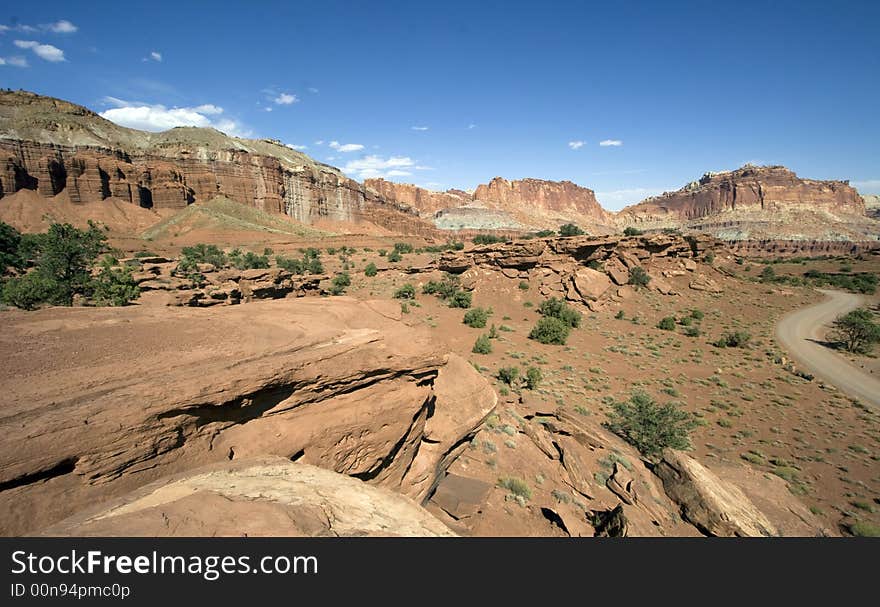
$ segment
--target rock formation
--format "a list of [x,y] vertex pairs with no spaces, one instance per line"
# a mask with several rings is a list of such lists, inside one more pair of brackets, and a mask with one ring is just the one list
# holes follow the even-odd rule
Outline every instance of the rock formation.
[[0,197],[24,189],[32,189],[49,198],[65,190],[73,202],[90,202],[113,198],[151,209],[181,209],[191,203],[210,200],[219,195],[272,213],[283,213],[306,223],[326,219],[356,223],[369,221],[399,232],[430,233],[431,227],[406,206],[387,202],[384,197],[342,174],[338,169],[315,161],[277,141],[239,139],[207,128],[179,127],[158,134],[123,128],[78,105],[26,92],[0,91]]
[[[204,465],[270,455],[327,468],[423,501],[496,403],[496,395],[487,382],[467,362],[437,350],[428,333],[402,324],[397,303],[305,298],[199,310],[183,308],[55,309],[6,316],[1,346],[18,353],[2,372],[4,416],[0,423],[4,438],[0,447],[0,533],[7,535],[38,531],[90,505],[121,496],[156,480]],[[52,382],[36,381],[43,373],[51,374]]]

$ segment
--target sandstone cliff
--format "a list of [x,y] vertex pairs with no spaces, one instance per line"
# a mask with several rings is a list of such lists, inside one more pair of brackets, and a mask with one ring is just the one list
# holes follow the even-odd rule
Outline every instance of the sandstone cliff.
[[272,140],[251,140],[232,137],[210,128],[178,127],[158,134],[123,128],[78,105],[26,92],[0,91],[0,197],[28,188],[48,198],[65,190],[73,203],[100,201],[111,197],[147,208],[180,209],[191,203],[210,200],[219,195],[268,212],[282,213],[306,223],[326,219],[356,223],[370,221],[400,232],[425,233],[431,228],[405,205],[387,203],[383,197],[337,170]]

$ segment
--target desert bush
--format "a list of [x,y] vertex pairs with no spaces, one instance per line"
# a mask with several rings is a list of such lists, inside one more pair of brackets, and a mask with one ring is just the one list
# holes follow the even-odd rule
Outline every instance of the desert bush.
[[540,369],[535,367],[529,367],[526,372],[525,379],[525,387],[530,390],[534,390],[538,388],[540,384],[543,379],[543,376]]
[[613,410],[606,425],[612,431],[634,446],[644,455],[650,458],[658,456],[665,448],[684,449],[690,447],[689,434],[696,426],[698,421],[689,413],[682,410],[674,403],[657,404],[651,396],[642,391],[636,391],[628,401],[612,403]]
[[477,234],[472,240],[474,244],[482,245],[489,244],[493,244],[505,242],[505,238],[490,234]]
[[563,225],[559,229],[559,235],[563,237],[577,236],[585,234],[585,233],[580,227],[573,223],[568,223]]
[[140,294],[140,289],[131,274],[131,270],[116,268],[111,258],[106,258],[99,272],[92,282],[92,298],[98,305],[117,306],[123,306],[138,298]]
[[405,254],[412,253],[414,249],[412,245],[408,243],[396,242],[394,246],[393,250],[401,255]]
[[536,231],[534,235],[539,238],[545,238],[553,236],[557,233],[552,230],[541,230],[537,232]]
[[551,297],[550,299],[543,301],[538,310],[542,316],[555,318],[574,328],[579,327],[583,316],[577,311],[568,305],[565,301],[560,298]]
[[623,310],[619,310],[615,315],[615,317],[613,318],[620,320],[625,319],[625,314]]
[[571,327],[569,324],[555,317],[547,316],[540,318],[527,337],[544,344],[564,345],[569,335]]
[[442,281],[430,281],[423,285],[422,292],[425,294],[429,294],[436,295],[442,299],[447,299],[452,297],[458,290],[458,282],[454,279],[450,278]]
[[264,269],[269,268],[269,260],[267,256],[263,255],[258,255],[252,252],[243,252],[239,249],[235,249],[228,254],[228,260],[231,265],[237,269],[241,270],[254,269]]
[[701,311],[697,309],[693,309],[690,314],[690,317],[698,321],[702,320],[704,317],[704,313]]
[[472,303],[472,296],[471,292],[465,291],[456,291],[449,300],[449,307],[456,308],[463,308],[465,309],[470,307]]
[[496,376],[498,380],[512,387],[519,377],[519,369],[516,367],[502,367],[498,369]]
[[333,278],[330,290],[332,295],[340,295],[344,293],[346,288],[351,285],[351,279],[349,273],[343,272],[338,274]]
[[484,328],[486,325],[488,320],[489,314],[488,310],[480,307],[470,309],[466,312],[463,318],[463,323],[472,328]]
[[21,266],[21,261],[19,253],[19,249],[22,238],[21,233],[14,227],[4,222],[0,221],[0,277],[10,268],[17,268]]
[[518,285],[518,289],[526,291],[529,290],[529,283],[526,281],[520,281]]
[[21,276],[9,279],[3,284],[2,293],[2,298],[4,302],[25,310],[34,310],[40,303],[50,302],[58,292],[58,285],[52,278],[38,271],[33,271]]
[[684,330],[684,334],[689,337],[698,337],[702,334],[699,328],[695,326],[689,326]]
[[190,247],[185,247],[182,249],[178,268],[183,267],[183,270],[192,269],[197,263],[209,263],[219,268],[226,265],[227,259],[225,253],[215,245],[210,245],[201,243]]
[[880,341],[880,325],[875,322],[872,314],[869,310],[861,308],[840,316],[833,322],[833,330],[832,337],[840,342],[845,350],[850,352],[864,354],[870,352],[874,345]]
[[401,253],[395,248],[387,257],[388,261],[393,263],[400,262],[402,258]]
[[371,262],[366,266],[364,270],[364,274],[368,277],[376,277],[378,270],[375,264]]
[[661,319],[656,327],[663,330],[671,331],[675,330],[676,322],[675,318],[671,316],[668,316]]
[[472,352],[478,354],[490,354],[492,351],[492,345],[490,339],[487,335],[484,334],[479,336],[476,340],[472,349]]
[[394,292],[393,297],[397,299],[408,299],[410,300],[415,299],[416,293],[415,288],[412,284],[406,283],[399,288]]
[[743,348],[747,346],[751,338],[750,333],[743,331],[738,331],[730,333],[730,332],[724,334],[712,344],[717,347],[732,347]]
[[514,495],[527,500],[533,496],[530,488],[524,480],[514,477],[506,477],[504,478],[499,478],[498,483],[499,486],[509,491]]
[[635,266],[629,269],[629,277],[628,284],[632,285],[638,288],[645,287],[650,283],[650,277],[644,269],[640,266]]
[[643,234],[643,231],[631,226],[624,229],[624,235],[629,237],[634,236],[638,236]]

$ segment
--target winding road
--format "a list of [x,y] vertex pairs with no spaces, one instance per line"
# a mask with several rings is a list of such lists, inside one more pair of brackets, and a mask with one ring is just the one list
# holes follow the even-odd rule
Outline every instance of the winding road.
[[828,325],[839,316],[857,308],[864,302],[861,296],[849,293],[827,290],[819,290],[828,297],[821,303],[789,313],[780,320],[776,329],[776,334],[780,343],[800,365],[818,378],[867,404],[880,408],[880,378],[860,370],[840,355],[821,344],[823,328]]

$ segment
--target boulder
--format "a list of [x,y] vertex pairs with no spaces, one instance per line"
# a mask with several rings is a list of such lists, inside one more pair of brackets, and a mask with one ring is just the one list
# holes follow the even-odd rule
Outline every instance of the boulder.
[[[594,301],[600,298],[611,286],[611,282],[606,274],[590,268],[580,268],[571,278],[571,284],[578,295],[585,301]],[[570,294],[569,298],[574,299]]]
[[739,487],[724,481],[694,459],[679,451],[667,450],[654,470],[662,482],[667,495],[680,505],[683,517],[708,535],[723,537],[767,537],[780,535],[778,531],[770,521],[752,502]]
[[715,280],[704,275],[697,275],[689,282],[689,287],[694,290],[718,294],[723,293],[724,289]]
[[624,285],[628,283],[629,279],[629,272],[627,266],[621,261],[619,257],[615,256],[607,260],[604,264],[604,270],[616,285]]

